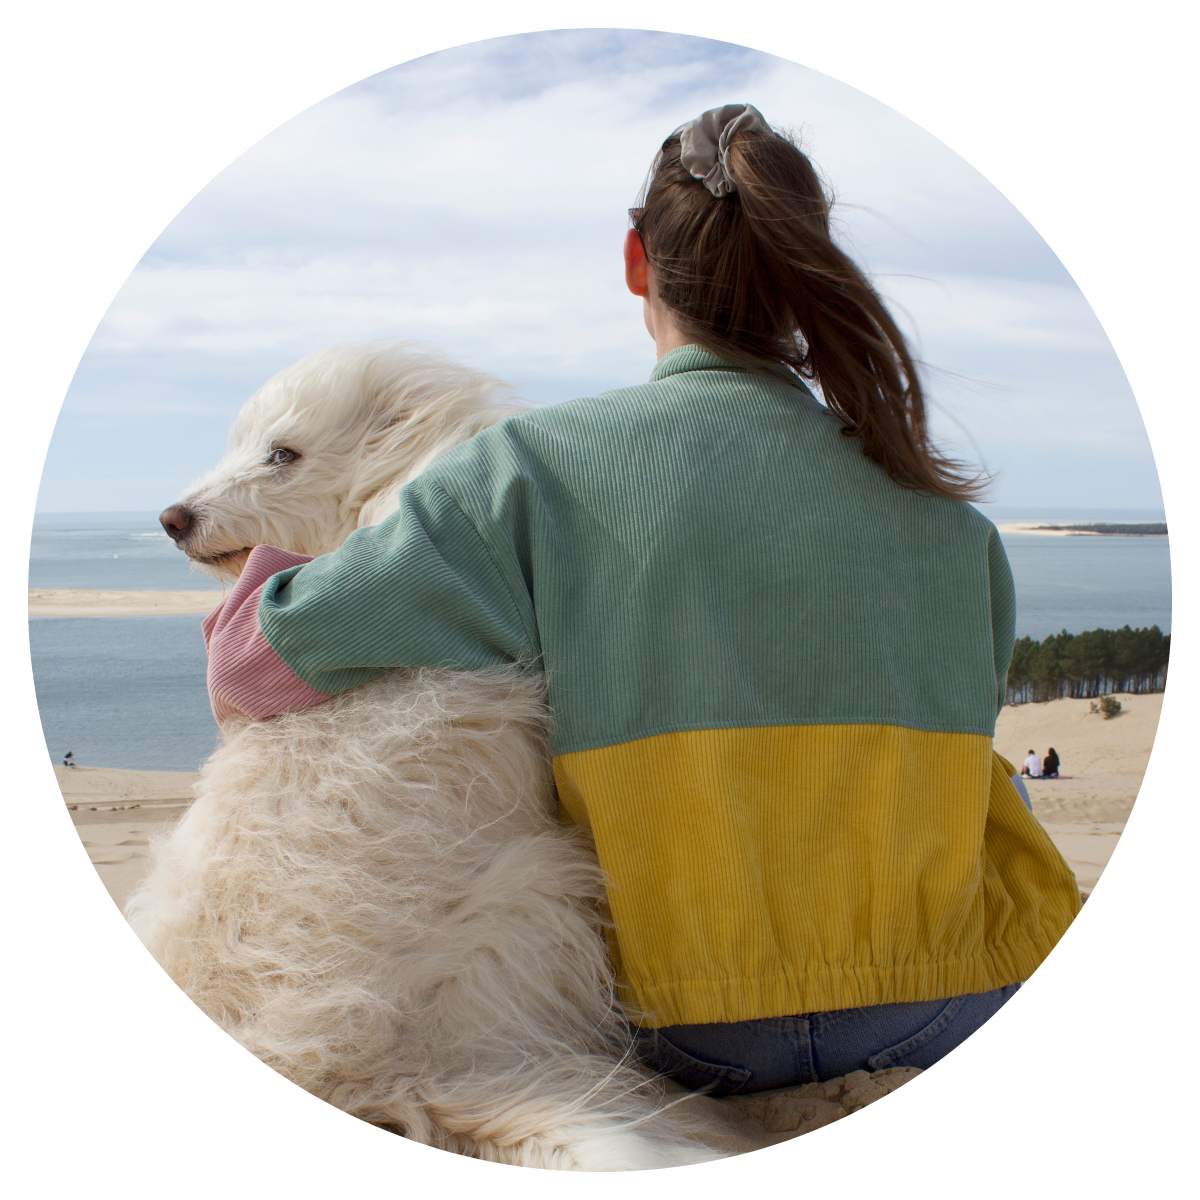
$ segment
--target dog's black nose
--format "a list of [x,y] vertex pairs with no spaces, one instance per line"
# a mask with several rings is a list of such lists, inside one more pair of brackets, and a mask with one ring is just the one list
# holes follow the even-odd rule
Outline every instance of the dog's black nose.
[[186,507],[181,505],[174,505],[164,510],[160,515],[159,520],[168,536],[177,542],[187,534],[193,525],[194,521],[192,512]]

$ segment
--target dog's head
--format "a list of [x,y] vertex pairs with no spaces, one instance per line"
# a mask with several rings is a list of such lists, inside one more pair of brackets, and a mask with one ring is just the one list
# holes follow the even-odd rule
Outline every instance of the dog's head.
[[379,342],[333,346],[310,355],[273,377],[246,402],[231,431],[227,452],[219,465],[159,517],[165,530],[204,572],[229,580],[239,573],[250,549],[261,543],[315,556],[336,549],[356,527],[376,522],[396,508],[398,489],[439,455],[521,407],[508,400],[506,387],[492,377],[463,368],[431,350],[407,342]]

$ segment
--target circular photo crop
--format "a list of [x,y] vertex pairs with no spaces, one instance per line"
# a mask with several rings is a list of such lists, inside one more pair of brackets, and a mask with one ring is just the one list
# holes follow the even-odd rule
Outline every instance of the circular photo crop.
[[899,113],[817,71],[737,45],[663,33],[590,30],[525,34],[461,46],[374,75],[301,113],[230,164],[163,231],[116,296],[78,368],[55,429],[40,487],[29,573],[30,642],[42,725],[67,810],[109,894],[174,983],[248,1051],[327,1103],[410,1140],[493,1162],[565,1170],[637,1170],[712,1161],[808,1134],[884,1097],[950,1053],[1018,993],[1089,898],[1126,826],[1155,737],[1168,666],[1172,609],[1167,529],[1151,448],[1123,371],[1087,301],[1035,229],[969,164]]

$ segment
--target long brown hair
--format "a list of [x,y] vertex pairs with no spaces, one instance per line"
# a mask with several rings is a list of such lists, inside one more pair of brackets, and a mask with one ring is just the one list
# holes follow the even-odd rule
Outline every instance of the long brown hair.
[[789,136],[743,129],[730,142],[729,169],[738,187],[733,195],[718,199],[680,163],[681,141],[677,132],[665,141],[653,165],[634,219],[654,273],[655,291],[687,338],[728,362],[755,370],[770,362],[783,363],[820,388],[826,407],[842,421],[845,436],[861,438],[864,453],[905,488],[961,499],[977,495],[983,482],[965,475],[963,465],[942,455],[929,439],[924,398],[914,361],[905,339],[870,282],[830,237],[829,201],[813,165]]

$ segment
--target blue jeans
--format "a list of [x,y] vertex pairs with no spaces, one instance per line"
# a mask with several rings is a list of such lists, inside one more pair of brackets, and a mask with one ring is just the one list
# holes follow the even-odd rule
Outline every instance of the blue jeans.
[[1014,775],[1011,779],[1021,799],[1029,811],[1032,812],[1032,803],[1027,789],[1020,775]]
[[636,1030],[639,1053],[647,1064],[692,1089],[704,1089],[717,1096],[791,1086],[839,1077],[857,1070],[871,1071],[898,1066],[927,1068],[961,1043],[987,1021],[1021,986],[1018,982],[993,991],[925,1002],[896,1003],[794,1016],[725,1023],[668,1026],[658,1030]]

